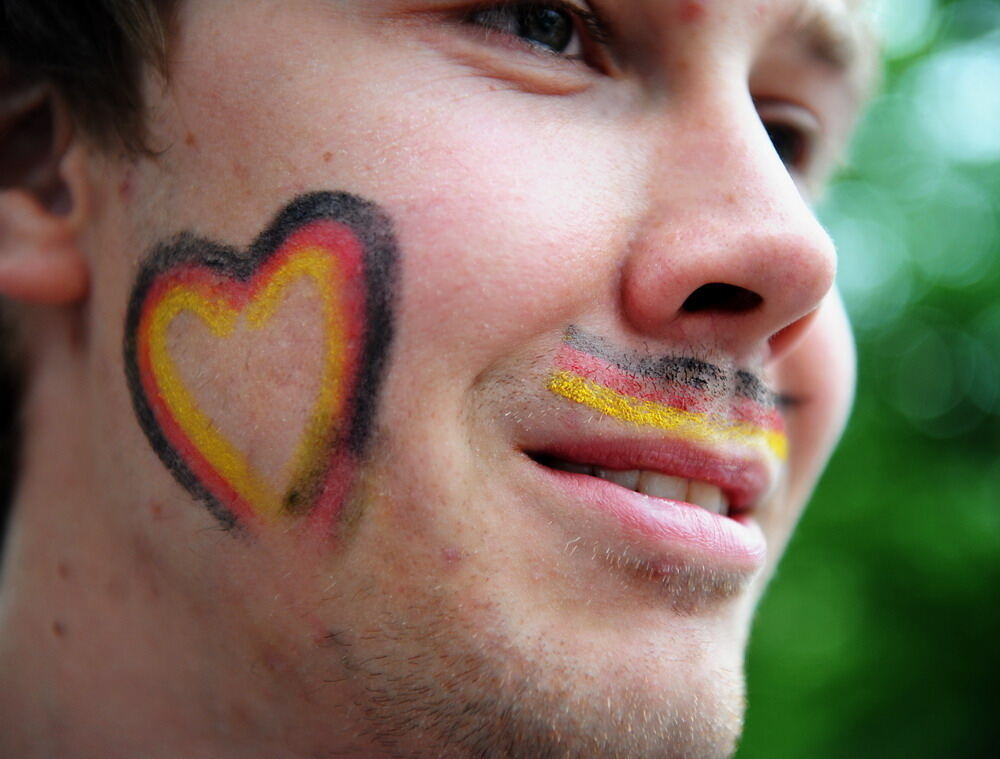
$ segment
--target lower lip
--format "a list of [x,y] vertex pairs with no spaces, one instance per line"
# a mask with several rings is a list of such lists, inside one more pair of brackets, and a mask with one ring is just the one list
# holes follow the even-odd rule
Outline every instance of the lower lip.
[[624,536],[631,548],[643,552],[653,566],[661,565],[664,571],[680,564],[697,563],[724,571],[750,575],[760,570],[766,561],[766,541],[759,525],[746,513],[732,518],[716,514],[693,504],[648,496],[593,476],[562,471],[538,465],[554,484],[572,500],[590,509],[597,515],[611,517],[624,532]]

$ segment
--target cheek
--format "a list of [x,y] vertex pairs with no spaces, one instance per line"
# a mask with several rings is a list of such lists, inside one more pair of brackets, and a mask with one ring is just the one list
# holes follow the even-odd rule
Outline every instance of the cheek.
[[523,345],[526,338],[562,330],[569,321],[616,298],[617,272],[627,240],[634,207],[627,178],[599,136],[583,127],[554,130],[552,135],[531,126],[539,120],[526,112],[490,133],[484,123],[491,117],[489,103],[482,102],[482,115],[473,107],[439,125],[423,162],[400,167],[400,175],[409,177],[394,188],[406,194],[394,208],[404,255],[404,297],[401,307],[403,329],[418,330],[430,350],[448,350],[460,346],[469,359],[488,359]]
[[814,400],[795,423],[793,432],[800,441],[801,457],[792,463],[815,478],[832,451],[844,428],[853,400],[856,376],[856,358],[853,338],[839,293],[833,290],[825,299],[812,329],[803,342],[787,360],[789,380],[794,384],[793,392]]
[[790,447],[788,490],[783,509],[773,515],[773,535],[777,536],[776,546],[783,545],[795,524],[842,432],[848,417],[853,398],[856,372],[854,343],[839,294],[835,291],[827,296],[809,332],[790,354],[784,357],[777,368],[778,383],[783,391],[804,400],[801,406],[789,414],[788,430]]
[[[375,200],[393,216],[403,259],[401,322],[439,338],[442,344],[490,335],[494,342],[559,325],[610,290],[637,204],[640,156],[629,154],[630,141],[598,121],[577,119],[570,106],[554,119],[551,106],[527,94],[498,90],[470,75],[456,76],[452,66],[427,52],[428,60],[415,66],[412,51],[383,50],[365,71],[329,60],[301,60],[295,51],[326,49],[307,40],[299,47],[250,53],[216,44],[212,65],[187,74],[193,85],[182,90],[186,126],[173,140],[179,183],[191,189],[191,210],[239,240],[244,215],[256,218],[272,212],[277,198],[315,189],[344,190]],[[342,49],[336,60],[368,60],[360,50]],[[184,131],[194,132],[194,145],[184,138]],[[237,71],[243,87],[231,81]]]

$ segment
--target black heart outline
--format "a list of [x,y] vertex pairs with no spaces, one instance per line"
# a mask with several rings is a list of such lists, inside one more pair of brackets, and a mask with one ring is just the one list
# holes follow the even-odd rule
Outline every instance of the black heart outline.
[[347,404],[348,414],[346,440],[341,439],[354,457],[364,455],[376,414],[378,397],[394,334],[393,300],[395,293],[398,264],[398,253],[391,220],[375,203],[348,193],[321,191],[299,195],[283,209],[245,251],[185,232],[155,246],[147,256],[136,279],[127,309],[123,347],[125,372],[134,410],[151,447],[179,483],[194,497],[202,502],[223,527],[231,530],[240,528],[237,516],[218,499],[189,468],[183,457],[170,443],[160,426],[141,382],[138,363],[137,338],[143,306],[150,290],[159,277],[181,266],[196,265],[216,270],[229,279],[248,282],[265,262],[280,249],[289,236],[309,224],[319,221],[332,221],[348,227],[362,245],[365,286],[365,329],[357,379]]

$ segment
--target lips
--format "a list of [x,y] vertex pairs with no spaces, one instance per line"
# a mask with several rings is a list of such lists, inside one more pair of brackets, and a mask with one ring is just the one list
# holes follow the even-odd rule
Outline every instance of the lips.
[[582,507],[587,517],[580,524],[593,523],[602,535],[618,535],[630,549],[637,549],[653,563],[664,565],[695,562],[739,574],[753,574],[763,565],[766,554],[765,539],[753,515],[774,484],[774,472],[765,460],[732,456],[677,440],[616,437],[551,443],[529,453],[542,487],[571,511]]
[[611,469],[586,464],[550,459],[545,463],[550,467],[564,471],[592,476],[615,484],[627,489],[652,497],[689,503],[719,515],[730,516],[729,499],[720,487],[707,482],[676,477],[653,471],[636,469],[624,470]]
[[[733,517],[751,513],[772,488],[775,468],[764,458],[717,451],[678,439],[616,436],[553,442],[531,452],[531,456],[540,464],[562,471],[596,477],[650,496],[685,502]],[[727,506],[724,511],[704,500],[707,487],[717,490]],[[687,497],[692,486],[694,498]]]

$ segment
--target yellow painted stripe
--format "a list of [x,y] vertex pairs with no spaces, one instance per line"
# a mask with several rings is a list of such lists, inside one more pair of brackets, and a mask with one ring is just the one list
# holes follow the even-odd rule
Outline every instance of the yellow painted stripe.
[[783,433],[744,423],[733,422],[706,414],[687,411],[663,404],[626,395],[567,371],[557,371],[549,380],[548,389],[557,395],[588,407],[608,416],[638,425],[658,428],[692,440],[703,442],[733,442],[745,445],[764,445],[779,458],[787,459],[788,447],[787,436]]
[[311,277],[321,297],[324,329],[324,360],[318,395],[306,427],[301,436],[295,453],[291,480],[296,486],[307,485],[316,477],[328,452],[328,447],[337,431],[336,424],[345,400],[345,383],[349,369],[346,365],[347,357],[347,325],[343,317],[343,295],[346,285],[338,260],[326,249],[319,247],[307,247],[298,252],[275,274],[262,293],[247,308],[247,319],[253,326],[260,326],[268,321],[290,285],[301,277]]
[[245,499],[259,509],[265,504],[273,504],[278,500],[271,488],[251,467],[245,457],[219,430],[211,418],[203,412],[184,383],[168,349],[167,333],[170,325],[179,314],[186,311],[197,315],[217,337],[227,337],[233,333],[238,313],[220,302],[207,299],[181,284],[170,289],[156,306],[149,332],[150,357],[158,391],[173,416],[193,444],[226,481]]

